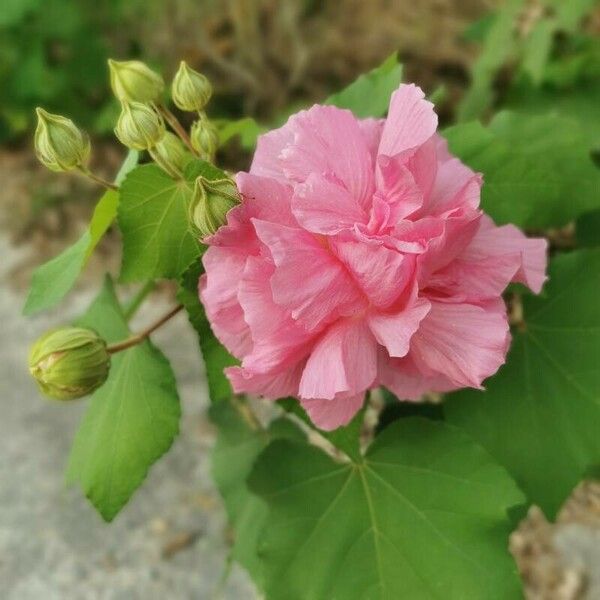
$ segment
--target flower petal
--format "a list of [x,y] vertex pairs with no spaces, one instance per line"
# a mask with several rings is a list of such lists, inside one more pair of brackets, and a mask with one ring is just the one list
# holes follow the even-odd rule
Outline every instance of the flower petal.
[[347,189],[331,181],[319,174],[313,173],[308,178],[306,182],[297,186],[292,199],[292,210],[299,223],[306,229],[312,232],[324,234],[333,234],[352,227],[356,223],[367,223],[367,216],[363,208]]
[[290,119],[286,124],[279,128],[270,131],[259,136],[250,170],[250,173],[260,176],[276,179],[285,184],[288,183],[287,178],[284,173],[280,159],[283,149],[293,141],[294,137],[294,131]]
[[276,369],[270,372],[262,373],[256,373],[242,367],[228,367],[224,371],[232,386],[234,392],[238,394],[243,393],[251,394],[263,397],[272,400],[276,400],[283,397],[298,395],[298,386],[304,365],[304,361],[284,369]]
[[408,85],[402,84],[392,95],[388,115],[381,138],[379,149],[379,154],[392,156],[420,146],[428,140],[436,131],[438,119],[434,111],[433,104],[427,101],[422,90],[413,84]]
[[282,151],[282,163],[287,177],[298,183],[305,182],[312,173],[331,175],[335,176],[361,205],[367,206],[373,191],[373,165],[366,138],[360,128],[357,120],[351,112],[331,106],[321,106],[317,105],[306,111],[302,111],[289,120],[289,125],[294,131],[294,141]]
[[329,400],[317,399],[304,399],[300,401],[302,405],[315,425],[325,431],[330,431],[342,426],[347,425],[362,407],[364,402],[364,392],[357,395],[339,394],[333,399]]
[[410,355],[419,369],[426,374],[442,374],[458,386],[480,388],[483,380],[496,372],[505,360],[509,330],[505,309],[502,302],[483,307],[470,304],[456,304],[431,301],[431,310],[421,323],[419,329],[412,338]]
[[316,343],[304,369],[299,388],[300,397],[307,399],[319,399],[332,400],[340,393],[358,394],[363,392],[373,384],[377,373],[376,343],[364,320],[341,319],[330,327]]
[[405,308],[397,313],[390,313],[372,312],[368,317],[368,325],[379,344],[385,347],[391,357],[404,357],[409,351],[411,338],[417,331],[421,322],[426,316],[430,310],[431,306],[429,301],[425,299],[416,299]]
[[276,266],[275,272],[271,278],[271,286],[275,303],[288,309],[293,319],[300,322],[305,328],[312,331],[340,316],[350,315],[361,309],[365,303],[350,276],[344,268],[314,236],[305,231],[255,219],[253,223],[260,239],[269,249]]

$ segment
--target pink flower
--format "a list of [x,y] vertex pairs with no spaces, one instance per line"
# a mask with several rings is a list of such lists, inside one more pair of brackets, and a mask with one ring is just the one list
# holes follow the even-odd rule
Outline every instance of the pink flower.
[[227,224],[206,241],[210,246],[203,258],[206,273],[200,280],[200,294],[215,335],[242,363],[226,371],[235,391],[261,395],[270,399],[296,395],[316,425],[331,430],[348,422],[363,404],[365,391],[383,384],[401,399],[416,400],[426,391],[447,391],[464,387],[478,387],[503,364],[510,340],[506,309],[501,294],[510,281],[519,281],[538,293],[545,279],[546,240],[528,239],[513,225],[498,227],[478,208],[483,178],[449,154],[445,141],[436,133],[437,117],[420,88],[403,84],[392,96],[387,120],[358,120],[348,111],[329,106],[314,106],[291,117],[286,125],[260,137],[250,172],[236,176],[244,202],[229,212]]

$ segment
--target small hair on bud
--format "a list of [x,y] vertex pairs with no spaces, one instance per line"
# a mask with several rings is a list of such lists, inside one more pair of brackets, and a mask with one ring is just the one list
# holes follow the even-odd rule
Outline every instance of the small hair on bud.
[[127,101],[132,102],[150,103],[158,101],[164,89],[165,85],[162,76],[151,69],[144,63],[138,60],[124,61],[116,61],[110,58],[108,62],[110,73],[110,82],[113,93],[121,102]]
[[34,143],[36,155],[39,161],[51,170],[59,172],[69,171],[86,164],[90,154],[90,144],[88,136],[75,125],[73,121],[63,116],[52,114],[39,107],[35,109],[38,119],[34,137]]
[[154,147],[149,150],[150,154],[155,162],[166,172],[172,177],[176,179],[182,178],[184,169],[191,156],[178,136],[166,130],[164,135]]
[[199,119],[194,122],[191,129],[190,136],[192,146],[198,154],[200,158],[208,162],[213,162],[219,145],[219,137],[217,129],[211,121],[203,113]]
[[200,111],[204,109],[208,103],[212,95],[212,86],[207,77],[191,68],[187,65],[185,61],[181,61],[179,68],[172,82],[172,98],[176,106],[182,110],[187,111]]
[[202,238],[212,235],[226,222],[228,211],[240,203],[241,198],[235,182],[229,178],[214,180],[209,180],[200,175],[195,181],[193,198],[190,207],[190,217],[192,224]]
[[126,101],[122,103],[122,109],[115,130],[115,134],[121,143],[129,148],[137,150],[148,150],[153,147],[161,140],[164,135],[166,130],[162,116],[150,105],[138,102],[132,102]]
[[87,395],[102,385],[108,377],[110,366],[110,355],[105,341],[93,330],[80,327],[63,327],[48,332],[40,337],[31,348],[29,356],[29,371],[36,381],[41,392],[47,396],[59,400],[73,400]]

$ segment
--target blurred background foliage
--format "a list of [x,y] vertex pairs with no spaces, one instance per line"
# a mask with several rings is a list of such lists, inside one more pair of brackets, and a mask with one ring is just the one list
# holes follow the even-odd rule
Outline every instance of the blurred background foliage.
[[181,58],[208,76],[216,88],[209,115],[222,121],[222,140],[227,139],[219,163],[232,169],[246,168],[257,127],[253,120],[234,122],[249,115],[268,128],[278,124],[299,107],[324,99],[397,51],[405,80],[417,82],[435,102],[442,125],[479,118],[485,122],[502,107],[532,114],[556,112],[582,122],[592,150],[600,149],[600,0],[322,0],[4,0],[0,5],[0,175],[3,179],[0,224],[15,241],[36,241],[35,263],[49,257],[79,234],[97,198],[97,191],[77,178],[56,178],[37,167],[30,144],[35,105],[70,116],[94,137],[94,169],[111,177],[124,156],[111,131],[118,109],[108,86],[107,58],[145,60],[170,80]]

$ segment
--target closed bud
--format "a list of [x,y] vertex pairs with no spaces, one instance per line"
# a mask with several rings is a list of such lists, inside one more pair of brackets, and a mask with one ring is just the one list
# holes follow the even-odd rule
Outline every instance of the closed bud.
[[165,133],[165,127],[163,119],[152,106],[138,102],[124,102],[122,105],[122,110],[115,129],[115,134],[122,144],[132,149],[139,150],[147,150],[153,147],[161,140]]
[[122,102],[126,101],[147,103],[156,102],[159,98],[164,88],[164,81],[161,75],[150,69],[147,65],[140,61],[135,60],[131,61],[116,61],[109,58],[110,79],[111,87],[115,96]]
[[230,209],[240,203],[240,196],[234,181],[228,178],[211,181],[199,175],[195,182],[194,193],[191,205],[191,221],[202,238],[214,234],[218,228],[226,223],[226,216]]
[[29,356],[29,369],[42,393],[57,400],[73,400],[89,394],[104,383],[107,379],[110,367],[110,355],[107,350],[106,342],[90,329],[78,327],[64,327],[48,332],[38,339],[32,347]]
[[174,78],[172,85],[172,98],[176,106],[182,110],[187,111],[198,111],[203,110],[208,103],[212,94],[212,87],[208,79],[202,74],[192,69],[182,60],[180,66]]
[[193,123],[190,135],[192,146],[203,160],[210,162],[214,161],[215,156],[219,145],[219,138],[217,130],[213,123],[203,114],[198,120]]
[[150,149],[150,153],[155,162],[173,178],[181,178],[183,175],[184,168],[190,157],[180,138],[172,133],[167,131],[156,145]]
[[49,113],[41,108],[36,109],[38,121],[34,137],[34,142],[37,158],[48,168],[54,171],[68,171],[83,165],[87,162],[90,152],[90,145],[89,138],[69,119],[62,116]]

